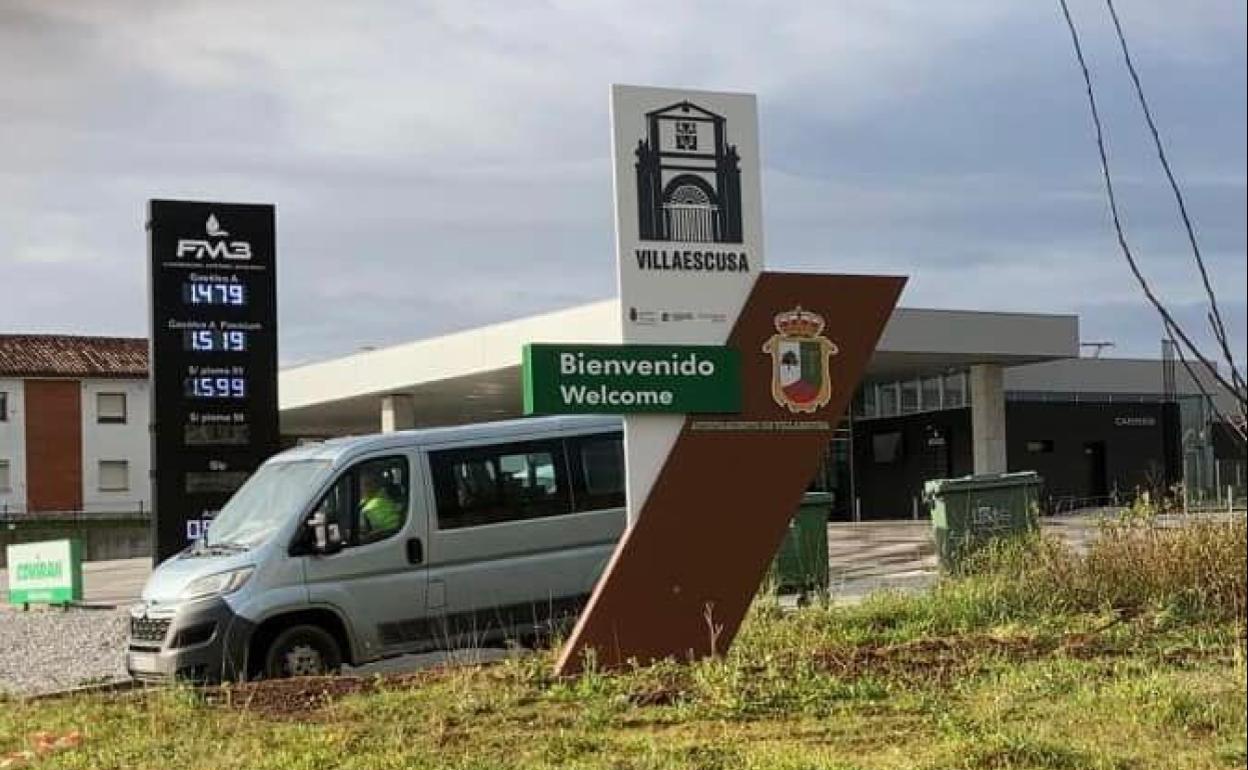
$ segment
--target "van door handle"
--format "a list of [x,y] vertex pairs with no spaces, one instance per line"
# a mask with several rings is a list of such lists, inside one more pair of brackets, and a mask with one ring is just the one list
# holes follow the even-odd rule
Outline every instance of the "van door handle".
[[418,538],[411,538],[406,541],[406,551],[407,559],[410,564],[417,565],[423,563],[424,558],[422,541]]

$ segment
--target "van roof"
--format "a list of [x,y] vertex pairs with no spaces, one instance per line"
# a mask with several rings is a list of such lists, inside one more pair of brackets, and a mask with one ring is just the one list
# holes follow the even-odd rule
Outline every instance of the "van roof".
[[392,448],[436,445],[487,440],[506,440],[512,437],[622,429],[623,420],[614,416],[583,415],[576,416],[537,417],[445,427],[426,428],[383,433],[335,438],[306,444],[284,451],[273,457],[271,461],[284,462],[302,460],[329,460],[335,462],[345,461],[359,454]]

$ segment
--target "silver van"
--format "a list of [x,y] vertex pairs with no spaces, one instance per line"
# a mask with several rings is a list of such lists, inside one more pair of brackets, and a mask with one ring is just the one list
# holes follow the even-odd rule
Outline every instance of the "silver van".
[[622,424],[616,417],[555,417],[337,439],[287,450],[268,460],[224,506],[203,538],[157,567],[144,587],[141,603],[131,608],[127,666],[134,678],[205,681],[321,674],[395,655],[496,643],[510,639],[525,642],[576,615],[606,564],[625,526]]

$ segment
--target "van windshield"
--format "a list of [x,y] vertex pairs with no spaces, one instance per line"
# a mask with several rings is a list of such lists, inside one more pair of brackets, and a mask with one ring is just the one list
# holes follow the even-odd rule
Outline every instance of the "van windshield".
[[209,547],[220,546],[254,547],[264,542],[309,499],[332,464],[328,461],[306,460],[263,464],[230,499],[213,520],[203,543]]

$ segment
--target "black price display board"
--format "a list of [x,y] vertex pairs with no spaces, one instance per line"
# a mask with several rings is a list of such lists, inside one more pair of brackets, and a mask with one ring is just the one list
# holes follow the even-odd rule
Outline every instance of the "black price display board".
[[204,534],[214,515],[250,474],[279,447],[277,380],[275,242],[275,208],[271,205],[151,200],[148,219],[151,302],[151,354],[153,445],[153,556],[159,563]]

